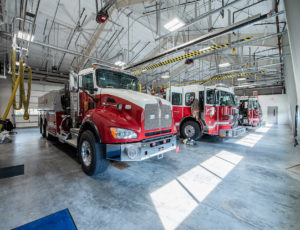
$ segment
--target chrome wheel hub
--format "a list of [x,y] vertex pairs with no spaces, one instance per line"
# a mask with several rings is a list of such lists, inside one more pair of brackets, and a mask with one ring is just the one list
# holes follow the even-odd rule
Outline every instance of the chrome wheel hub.
[[88,167],[89,166],[91,165],[92,157],[92,151],[91,146],[89,142],[84,140],[81,147],[81,154],[84,165]]
[[195,129],[192,125],[188,125],[184,128],[184,132],[186,136],[186,137],[190,138],[194,136],[195,134]]

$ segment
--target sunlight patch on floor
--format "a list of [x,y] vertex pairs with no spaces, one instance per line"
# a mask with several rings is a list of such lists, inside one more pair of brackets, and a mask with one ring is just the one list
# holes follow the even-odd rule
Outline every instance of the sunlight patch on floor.
[[194,167],[185,173],[150,194],[153,203],[157,211],[165,229],[176,229],[190,214],[197,206],[200,203],[205,199],[228,174],[242,159],[242,156],[223,150],[200,164]]
[[178,181],[172,180],[171,182],[165,185],[153,192],[151,194],[152,201],[158,213],[163,225],[165,229],[174,229],[197,207],[197,203],[181,185]]
[[260,127],[256,129],[255,132],[267,133],[269,131],[270,127]]
[[247,135],[241,139],[236,141],[235,144],[237,144],[249,147],[254,147],[257,142],[263,137],[263,135],[257,134],[249,134]]

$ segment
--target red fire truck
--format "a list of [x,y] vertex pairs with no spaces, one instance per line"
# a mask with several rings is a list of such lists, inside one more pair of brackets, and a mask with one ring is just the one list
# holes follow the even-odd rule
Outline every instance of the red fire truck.
[[77,148],[78,155],[84,172],[90,175],[100,173],[106,170],[110,160],[119,161],[141,161],[156,156],[160,158],[167,152],[176,149],[176,133],[174,122],[172,118],[172,106],[168,101],[149,95],[138,92],[138,82],[137,78],[119,70],[97,66],[80,71],[79,74],[71,73],[69,84],[65,89],[50,92],[39,98],[39,120],[40,130],[43,136],[49,139],[57,137],[59,141],[66,143]]
[[257,97],[248,97],[242,96],[244,97],[240,97],[240,118],[239,122],[241,125],[248,126],[252,126],[257,127],[255,126],[260,126],[261,122],[262,114],[261,108]]
[[[213,86],[191,85],[180,87],[171,87],[167,89],[166,98],[173,104],[173,115],[176,127],[180,132],[181,136],[184,138],[199,139],[203,134],[216,135],[223,137],[231,137],[240,135],[246,131],[246,129],[242,127],[238,127],[239,112],[237,103],[236,102],[233,90],[234,89],[220,84]],[[192,116],[191,109],[191,103],[194,99],[198,99],[200,111],[199,114],[199,119],[197,120]]]

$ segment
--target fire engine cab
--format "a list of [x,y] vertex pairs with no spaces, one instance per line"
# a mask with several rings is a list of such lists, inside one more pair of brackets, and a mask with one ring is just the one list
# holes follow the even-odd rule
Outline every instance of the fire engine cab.
[[52,91],[39,98],[39,124],[42,135],[48,139],[55,137],[60,141],[76,147],[83,171],[89,175],[93,175],[105,171],[108,166],[109,160],[120,161],[141,161],[156,156],[160,158],[167,152],[176,149],[176,132],[172,115],[172,105],[167,101],[160,98],[138,92],[138,78],[121,71],[98,66],[80,71],[79,74],[71,73],[69,84],[65,89]]
[[248,126],[252,126],[257,127],[255,126],[260,126],[261,122],[262,115],[262,111],[257,97],[248,97],[242,96],[244,97],[240,97],[240,110],[240,118],[239,122],[241,125]]
[[[183,138],[199,139],[203,134],[216,135],[223,137],[231,137],[240,135],[246,131],[246,129],[242,127],[238,127],[239,112],[237,103],[236,102],[233,89],[220,84],[213,86],[191,85],[180,87],[171,87],[167,89],[166,98],[173,104],[173,115],[176,127]],[[191,106],[195,98],[199,103],[199,118],[197,119],[192,115]]]

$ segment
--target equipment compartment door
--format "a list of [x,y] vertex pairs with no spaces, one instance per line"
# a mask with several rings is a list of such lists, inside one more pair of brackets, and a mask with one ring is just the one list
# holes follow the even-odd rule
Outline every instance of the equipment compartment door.
[[218,133],[218,112],[219,114],[218,108],[219,104],[218,102],[219,98],[217,97],[218,93],[219,92],[214,89],[206,88],[205,91],[205,120],[207,124],[208,128],[208,134],[215,135],[219,134]]
[[183,89],[180,87],[170,87],[170,91],[169,100],[172,104],[173,107],[172,112],[173,112],[173,116],[176,126],[178,127],[180,122],[183,117],[183,106],[182,93]]

